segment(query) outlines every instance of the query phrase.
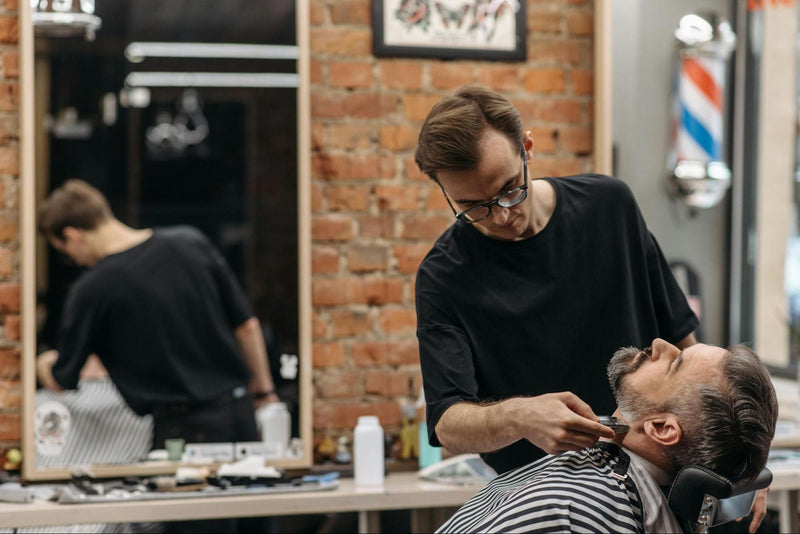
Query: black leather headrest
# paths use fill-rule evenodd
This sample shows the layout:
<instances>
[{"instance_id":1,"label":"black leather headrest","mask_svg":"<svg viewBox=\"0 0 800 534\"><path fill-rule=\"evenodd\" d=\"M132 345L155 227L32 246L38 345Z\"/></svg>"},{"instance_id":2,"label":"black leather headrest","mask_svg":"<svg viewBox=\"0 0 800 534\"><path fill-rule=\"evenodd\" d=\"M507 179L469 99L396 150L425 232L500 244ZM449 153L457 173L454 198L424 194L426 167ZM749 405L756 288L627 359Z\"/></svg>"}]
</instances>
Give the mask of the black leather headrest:
<instances>
[{"instance_id":1,"label":"black leather headrest","mask_svg":"<svg viewBox=\"0 0 800 534\"><path fill-rule=\"evenodd\" d=\"M709 495L719 500L716 524L747 515L752 504L752 498L737 498L767 487L772 483L772 472L765 467L755 480L748 482L733 483L726 478L706 468L699 466L685 466L677 474L668 494L668 505L675 515L692 523L696 522L703 504L704 495Z\"/></svg>"}]
</instances>

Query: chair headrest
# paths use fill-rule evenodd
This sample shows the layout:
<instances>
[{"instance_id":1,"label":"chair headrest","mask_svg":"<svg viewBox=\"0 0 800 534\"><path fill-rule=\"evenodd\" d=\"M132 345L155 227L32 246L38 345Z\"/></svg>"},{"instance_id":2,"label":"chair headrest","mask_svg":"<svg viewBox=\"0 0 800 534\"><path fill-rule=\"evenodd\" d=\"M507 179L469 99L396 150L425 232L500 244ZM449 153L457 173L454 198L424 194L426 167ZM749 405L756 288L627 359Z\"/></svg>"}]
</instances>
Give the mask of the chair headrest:
<instances>
[{"instance_id":1,"label":"chair headrest","mask_svg":"<svg viewBox=\"0 0 800 534\"><path fill-rule=\"evenodd\" d=\"M747 482L732 482L726 478L706 468L694 465L682 467L676 476L668 494L668 505L675 515L693 523L697 521L706 494L720 501L718 507L716 524L745 516L749 513L753 498L745 498L740 496L754 497L755 492L770 485L772 481L772 473L766 466L755 480Z\"/></svg>"}]
</instances>

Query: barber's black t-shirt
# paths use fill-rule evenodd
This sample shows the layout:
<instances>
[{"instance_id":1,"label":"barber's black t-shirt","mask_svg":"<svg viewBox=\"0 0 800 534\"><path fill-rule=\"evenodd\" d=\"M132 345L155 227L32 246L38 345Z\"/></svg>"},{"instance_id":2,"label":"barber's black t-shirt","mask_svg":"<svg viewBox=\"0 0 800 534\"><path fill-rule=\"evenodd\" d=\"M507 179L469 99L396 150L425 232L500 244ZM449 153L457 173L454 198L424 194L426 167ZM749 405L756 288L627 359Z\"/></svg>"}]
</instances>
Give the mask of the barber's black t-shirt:
<instances>
[{"instance_id":1,"label":"barber's black t-shirt","mask_svg":"<svg viewBox=\"0 0 800 534\"><path fill-rule=\"evenodd\" d=\"M486 237L468 223L455 222L437 241L420 266L416 284L417 328L431 445L440 445L434 430L442 414L457 401L480 402L570 390L590 405L597 415L610 414L616 406L606 376L606 366L614 351L623 346L646 347L658 336L674 343L692 333L698 323L654 238L647 229L629 187L618 179L595 174L554 179L545 178L556 190L556 206L547 227L531 238L511 243ZM483 457L500 473L542 457L544 452L523 440Z\"/></svg>"},{"instance_id":2,"label":"barber's black t-shirt","mask_svg":"<svg viewBox=\"0 0 800 534\"><path fill-rule=\"evenodd\" d=\"M245 295L223 258L202 233L188 226L155 229L151 237L133 248L105 257L76 281L67 298L58 340L59 357L53 369L54 378L65 389L75 389L80 370L89 354L97 353L126 401L137 414L149 413L156 405L194 403L214 399L248 382L250 372L238 350L233 331L253 315Z\"/></svg>"}]
</instances>

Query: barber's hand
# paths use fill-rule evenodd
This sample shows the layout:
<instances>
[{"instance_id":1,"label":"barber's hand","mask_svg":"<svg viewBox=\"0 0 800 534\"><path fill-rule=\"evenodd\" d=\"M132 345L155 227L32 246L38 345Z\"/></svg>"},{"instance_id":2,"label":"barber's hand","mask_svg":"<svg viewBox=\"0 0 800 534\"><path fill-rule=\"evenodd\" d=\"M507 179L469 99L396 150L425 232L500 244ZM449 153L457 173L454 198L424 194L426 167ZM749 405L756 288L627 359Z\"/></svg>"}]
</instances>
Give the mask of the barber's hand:
<instances>
[{"instance_id":1,"label":"barber's hand","mask_svg":"<svg viewBox=\"0 0 800 534\"><path fill-rule=\"evenodd\" d=\"M756 532L766 514L767 502L767 494L770 488L768 487L762 490L759 490L756 498L752 507L753 517L748 529L751 534Z\"/></svg>"},{"instance_id":2,"label":"barber's hand","mask_svg":"<svg viewBox=\"0 0 800 534\"><path fill-rule=\"evenodd\" d=\"M527 402L521 415L526 423L527 431L524 437L549 454L557 454L571 450L579 450L592 445L601 437L614 438L615 434L613 430L597 422L598 418L587 404L571 392L560 392L522 399Z\"/></svg>"},{"instance_id":3,"label":"barber's hand","mask_svg":"<svg viewBox=\"0 0 800 534\"><path fill-rule=\"evenodd\" d=\"M270 403L276 402L280 401L279 397L273 392L270 392L267 396L261 397L254 397L254 406L256 410Z\"/></svg>"}]
</instances>

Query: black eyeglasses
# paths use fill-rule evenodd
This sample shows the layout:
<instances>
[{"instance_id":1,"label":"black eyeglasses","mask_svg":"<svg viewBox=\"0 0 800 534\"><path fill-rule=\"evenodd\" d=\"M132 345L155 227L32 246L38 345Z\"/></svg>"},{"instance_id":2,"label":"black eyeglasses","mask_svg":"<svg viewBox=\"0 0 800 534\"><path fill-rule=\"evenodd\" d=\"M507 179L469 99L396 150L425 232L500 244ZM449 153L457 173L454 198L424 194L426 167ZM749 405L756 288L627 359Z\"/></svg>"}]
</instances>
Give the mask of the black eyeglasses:
<instances>
[{"instance_id":1,"label":"black eyeglasses","mask_svg":"<svg viewBox=\"0 0 800 534\"><path fill-rule=\"evenodd\" d=\"M524 180L523 185L509 190L501 194L493 200L486 203L475 206L460 212L456 212L443 186L439 184L448 203L457 219L470 223L470 224L482 221L491 215L492 206L496 204L504 208L510 208L519 204L527 198L528 179L527 166L524 147L521 154L522 156Z\"/></svg>"}]
</instances>

